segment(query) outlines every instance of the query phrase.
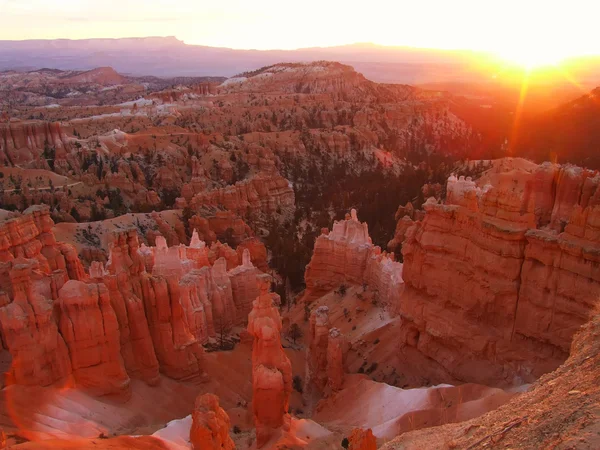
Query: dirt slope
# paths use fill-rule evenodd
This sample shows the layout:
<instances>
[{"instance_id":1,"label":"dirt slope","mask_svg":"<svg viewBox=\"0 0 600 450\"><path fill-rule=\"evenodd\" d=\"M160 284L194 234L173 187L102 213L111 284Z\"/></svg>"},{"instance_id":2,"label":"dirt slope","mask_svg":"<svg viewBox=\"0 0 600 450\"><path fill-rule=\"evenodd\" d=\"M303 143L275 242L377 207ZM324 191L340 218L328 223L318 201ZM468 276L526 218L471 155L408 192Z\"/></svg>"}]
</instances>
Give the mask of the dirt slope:
<instances>
[{"instance_id":1,"label":"dirt slope","mask_svg":"<svg viewBox=\"0 0 600 450\"><path fill-rule=\"evenodd\" d=\"M583 327L574 340L571 349L571 355L565 363L555 371L541 377L529 392L521 394L502 407L479 418L463 423L428 429L404 434L382 447L383 450L436 449L507 449L600 449L600 315L597 311L591 321Z\"/></svg>"}]
</instances>

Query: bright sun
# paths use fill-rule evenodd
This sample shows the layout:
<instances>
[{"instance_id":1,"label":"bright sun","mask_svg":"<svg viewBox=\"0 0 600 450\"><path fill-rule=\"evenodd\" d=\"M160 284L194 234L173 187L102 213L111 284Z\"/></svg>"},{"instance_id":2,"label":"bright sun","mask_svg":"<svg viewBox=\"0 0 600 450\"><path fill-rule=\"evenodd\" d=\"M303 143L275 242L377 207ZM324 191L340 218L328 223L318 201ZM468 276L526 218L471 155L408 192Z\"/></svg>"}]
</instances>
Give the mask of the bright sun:
<instances>
[{"instance_id":1,"label":"bright sun","mask_svg":"<svg viewBox=\"0 0 600 450\"><path fill-rule=\"evenodd\" d=\"M552 49L528 48L525 45L524 47L508 49L502 51L496 52L498 56L505 60L521 66L529 70L549 66L556 66L564 58L556 52L552 51Z\"/></svg>"}]
</instances>

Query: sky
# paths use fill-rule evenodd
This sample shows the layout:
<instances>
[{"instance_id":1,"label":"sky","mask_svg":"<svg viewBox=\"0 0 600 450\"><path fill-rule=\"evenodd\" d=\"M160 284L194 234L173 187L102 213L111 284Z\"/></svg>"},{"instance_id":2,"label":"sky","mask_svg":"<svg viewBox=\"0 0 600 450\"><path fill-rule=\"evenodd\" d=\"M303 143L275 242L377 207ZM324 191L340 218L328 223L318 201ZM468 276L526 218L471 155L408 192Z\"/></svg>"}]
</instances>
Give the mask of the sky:
<instances>
[{"instance_id":1,"label":"sky","mask_svg":"<svg viewBox=\"0 0 600 450\"><path fill-rule=\"evenodd\" d=\"M277 0L194 0L161 1L157 0L0 0L0 39L36 39L113 37L175 36L187 43L245 49L288 49L367 42L385 45L482 50L494 52L510 58L549 60L583 54L600 54L600 41L596 34L599 6L595 0L546 1L532 0L343 0L305 0L301 1Z\"/></svg>"}]
</instances>

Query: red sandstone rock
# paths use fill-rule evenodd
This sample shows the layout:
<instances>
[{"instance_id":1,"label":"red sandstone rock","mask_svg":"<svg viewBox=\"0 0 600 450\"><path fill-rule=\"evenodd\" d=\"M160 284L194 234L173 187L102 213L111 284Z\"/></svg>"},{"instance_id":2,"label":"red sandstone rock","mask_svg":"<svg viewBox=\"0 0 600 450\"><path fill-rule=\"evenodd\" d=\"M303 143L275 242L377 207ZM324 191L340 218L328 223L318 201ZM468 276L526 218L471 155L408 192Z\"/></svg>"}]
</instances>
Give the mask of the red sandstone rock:
<instances>
[{"instance_id":1,"label":"red sandstone rock","mask_svg":"<svg viewBox=\"0 0 600 450\"><path fill-rule=\"evenodd\" d=\"M177 278L173 277L151 276L145 273L141 278L142 295L148 320L150 332L161 371L171 378L180 379L200 374L203 349L190 328L187 319L181 300L180 290Z\"/></svg>"},{"instance_id":2,"label":"red sandstone rock","mask_svg":"<svg viewBox=\"0 0 600 450\"><path fill-rule=\"evenodd\" d=\"M394 238L388 242L387 247L390 252L397 252L403 243L407 233L408 229L414 225L414 221L407 215L398 218L396 228L394 234Z\"/></svg>"},{"instance_id":3,"label":"red sandstone rock","mask_svg":"<svg viewBox=\"0 0 600 450\"><path fill-rule=\"evenodd\" d=\"M153 211L152 217L157 224L160 234L166 239L169 246L177 245L181 242L179 233L164 220L159 213Z\"/></svg>"},{"instance_id":4,"label":"red sandstone rock","mask_svg":"<svg viewBox=\"0 0 600 450\"><path fill-rule=\"evenodd\" d=\"M237 312L237 316L236 323L244 323L252 309L252 299L256 299L260 294L257 282L261 271L252 264L250 253L248 249L245 249L242 254L242 258L241 265L233 269L228 273L231 283L233 298Z\"/></svg>"},{"instance_id":5,"label":"red sandstone rock","mask_svg":"<svg viewBox=\"0 0 600 450\"><path fill-rule=\"evenodd\" d=\"M90 267L90 276L104 282L108 288L112 306L116 314L120 330L121 353L127 370L131 376L142 379L149 384L156 384L160 378L158 372L159 366L151 337L142 297L143 293L141 281L145 266L141 256L138 252L139 244L136 231L126 231L115 234L106 270L97 265Z\"/></svg>"},{"instance_id":6,"label":"red sandstone rock","mask_svg":"<svg viewBox=\"0 0 600 450\"><path fill-rule=\"evenodd\" d=\"M243 255L245 248L249 251L252 263L255 266L262 271L265 272L268 270L267 257L267 250L265 246L258 238L253 237L244 240L239 244L236 250L238 254L238 258L239 264L242 264Z\"/></svg>"},{"instance_id":7,"label":"red sandstone rock","mask_svg":"<svg viewBox=\"0 0 600 450\"><path fill-rule=\"evenodd\" d=\"M36 260L17 258L10 265L10 282L12 286L12 302L0 309L0 326L4 344L11 354L12 358L11 366L6 376L8 383L46 386L65 379L71 374L71 364L67 347L58 330L53 314L51 287L51 280L39 270L39 264Z\"/></svg>"},{"instance_id":8,"label":"red sandstone rock","mask_svg":"<svg viewBox=\"0 0 600 450\"><path fill-rule=\"evenodd\" d=\"M66 342L69 352L73 374L78 385L85 387L96 395L115 394L122 394L128 392L130 382L120 353L119 328L116 315L110 304L109 292L103 284L86 284L80 281L70 280L59 291L58 307L60 311L59 329Z\"/></svg>"},{"instance_id":9,"label":"red sandstone rock","mask_svg":"<svg viewBox=\"0 0 600 450\"><path fill-rule=\"evenodd\" d=\"M364 429L354 428L349 438L349 443L348 450L377 450L377 444L375 436L373 434L371 429L363 430Z\"/></svg>"},{"instance_id":10,"label":"red sandstone rock","mask_svg":"<svg viewBox=\"0 0 600 450\"><path fill-rule=\"evenodd\" d=\"M190 439L193 450L231 450L235 448L235 444L229 435L230 421L229 417L225 411L219 405L219 400L217 396L210 394L205 394L200 396L196 400L194 410L192 414L192 426L190 432Z\"/></svg>"},{"instance_id":11,"label":"red sandstone rock","mask_svg":"<svg viewBox=\"0 0 600 450\"><path fill-rule=\"evenodd\" d=\"M195 215L189 219L189 224L190 228L197 232L199 239L209 245L217 240L216 233L211 229L209 224L208 219Z\"/></svg>"},{"instance_id":12,"label":"red sandstone rock","mask_svg":"<svg viewBox=\"0 0 600 450\"><path fill-rule=\"evenodd\" d=\"M230 211L223 211L217 210L214 214L208 217L208 223L211 230L222 239L224 237L232 241L233 244L238 244L243 240L253 235L251 228L246 224L242 218Z\"/></svg>"},{"instance_id":13,"label":"red sandstone rock","mask_svg":"<svg viewBox=\"0 0 600 450\"><path fill-rule=\"evenodd\" d=\"M291 364L284 352L281 343L280 333L282 325L278 309L274 306L274 302L278 302L277 295L269 293L270 277L262 274L260 284L260 295L255 301L248 319L248 331L254 338L252 358L253 376L253 409L256 431L257 447L261 448L273 435L276 430L284 426L289 406L289 399L292 388L292 379Z\"/></svg>"},{"instance_id":14,"label":"red sandstone rock","mask_svg":"<svg viewBox=\"0 0 600 450\"><path fill-rule=\"evenodd\" d=\"M425 219L409 230L403 248L406 292L398 304L403 320L403 339L406 344L414 347L461 379L489 384L509 384L532 380L557 367L566 357L573 333L585 322L600 291L598 283L600 276L594 268L600 240L596 231L595 206L598 202L600 177L591 177L589 171L547 164L523 169L499 168L486 174L480 183L487 183L482 188L469 179L451 177L448 182L448 196L445 206L427 201Z\"/></svg>"},{"instance_id":15,"label":"red sandstone rock","mask_svg":"<svg viewBox=\"0 0 600 450\"><path fill-rule=\"evenodd\" d=\"M53 300L58 297L58 292L69 278L64 256L51 231L53 223L49 216L48 208L43 205L30 208L23 214L0 223L0 288L3 305L0 309L0 326L5 347L10 351L13 361L7 376L7 382L14 383L46 386L65 379L72 373L68 350L63 338L59 332L53 313ZM82 276L70 253L68 257L74 269L69 273L74 276Z\"/></svg>"},{"instance_id":16,"label":"red sandstone rock","mask_svg":"<svg viewBox=\"0 0 600 450\"><path fill-rule=\"evenodd\" d=\"M343 388L345 371L344 364L345 354L347 342L337 327L329 330L327 353L327 385L330 390L337 391Z\"/></svg>"},{"instance_id":17,"label":"red sandstone rock","mask_svg":"<svg viewBox=\"0 0 600 450\"><path fill-rule=\"evenodd\" d=\"M223 258L226 262L227 270L230 270L234 268L239 264L239 260L237 252L227 245L217 241L211 245L208 257L211 264L214 264L218 259Z\"/></svg>"},{"instance_id":18,"label":"red sandstone rock","mask_svg":"<svg viewBox=\"0 0 600 450\"><path fill-rule=\"evenodd\" d=\"M338 391L344 384L344 360L346 348L346 341L337 328L330 328L329 319L329 307L321 306L312 311L309 322L308 345L306 360L306 373L304 393L309 400L317 400L322 396L328 396L331 391Z\"/></svg>"},{"instance_id":19,"label":"red sandstone rock","mask_svg":"<svg viewBox=\"0 0 600 450\"><path fill-rule=\"evenodd\" d=\"M40 161L44 162L39 168L49 169L44 159L40 157L44 149L45 143L55 148L58 156L65 151L64 149L70 147L66 136L62 131L58 123L35 121L24 121L20 122L10 122L7 124L0 124L0 162L5 166L16 164L26 165L31 162Z\"/></svg>"},{"instance_id":20,"label":"red sandstone rock","mask_svg":"<svg viewBox=\"0 0 600 450\"><path fill-rule=\"evenodd\" d=\"M221 206L240 215L244 216L249 213L258 213L273 214L279 208L283 211L292 210L295 202L293 189L287 180L279 175L263 174L256 175L252 178L221 189L196 194L191 201L191 208L198 209L204 206Z\"/></svg>"},{"instance_id":21,"label":"red sandstone rock","mask_svg":"<svg viewBox=\"0 0 600 450\"><path fill-rule=\"evenodd\" d=\"M305 389L306 395L310 397L313 393L322 394L327 384L327 369L328 363L327 356L330 324L329 323L329 308L326 306L321 306L312 311L310 316L308 338L309 347L306 354L307 362L306 366Z\"/></svg>"},{"instance_id":22,"label":"red sandstone rock","mask_svg":"<svg viewBox=\"0 0 600 450\"><path fill-rule=\"evenodd\" d=\"M380 248L373 245L369 236L367 224L359 222L354 209L350 216L343 221L335 222L331 232L324 231L315 242L314 252L305 274L307 289L303 298L305 302L310 302L327 292L336 288L341 284L346 283L362 285L366 284L379 291L380 301L385 304L396 305L402 288L402 264L393 261L393 259L382 253Z\"/></svg>"}]
</instances>

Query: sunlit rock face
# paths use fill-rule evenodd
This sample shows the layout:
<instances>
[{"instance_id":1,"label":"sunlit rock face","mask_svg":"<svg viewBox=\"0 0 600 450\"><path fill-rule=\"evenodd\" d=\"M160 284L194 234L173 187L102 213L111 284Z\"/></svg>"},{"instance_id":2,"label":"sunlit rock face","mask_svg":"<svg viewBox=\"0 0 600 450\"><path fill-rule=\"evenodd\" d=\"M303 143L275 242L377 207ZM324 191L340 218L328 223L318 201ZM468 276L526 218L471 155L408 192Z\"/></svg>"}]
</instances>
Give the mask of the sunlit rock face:
<instances>
[{"instance_id":1,"label":"sunlit rock face","mask_svg":"<svg viewBox=\"0 0 600 450\"><path fill-rule=\"evenodd\" d=\"M115 233L111 244L109 261L105 268L100 264L92 264L89 275L97 282L105 284L109 292L112 307L115 312L119 324L121 352L128 373L133 377L140 378L152 385L157 383L159 379L159 366L150 332L143 299L142 280L145 269L144 259L139 252L139 243L137 233L133 231L127 231L120 233Z\"/></svg>"},{"instance_id":2,"label":"sunlit rock face","mask_svg":"<svg viewBox=\"0 0 600 450\"><path fill-rule=\"evenodd\" d=\"M530 381L555 368L566 358L573 333L586 321L600 293L600 273L597 267L597 254L600 249L600 237L596 231L599 176L593 172L570 166L546 164L523 169L497 167L477 183L469 179L450 177L447 188L448 197L444 205L430 199L424 206L426 213L424 220L408 230L403 246L405 291L398 304L403 321L402 343L417 349L460 379L490 384L510 384Z\"/></svg>"},{"instance_id":3,"label":"sunlit rock face","mask_svg":"<svg viewBox=\"0 0 600 450\"><path fill-rule=\"evenodd\" d=\"M39 164L39 168L49 169L44 158L39 157L44 150L45 145L55 148L57 158L64 158L66 149L70 147L68 140L59 123L36 121L24 121L20 122L11 122L4 124L0 124L0 165L4 166L17 165L27 165L32 162Z\"/></svg>"},{"instance_id":4,"label":"sunlit rock face","mask_svg":"<svg viewBox=\"0 0 600 450\"><path fill-rule=\"evenodd\" d=\"M87 284L80 281L70 280L59 290L58 307L60 311L59 328L68 348L74 376L77 384L98 395L126 393L129 388L130 379L126 371L120 351L119 327L116 315L111 305L109 293L104 284Z\"/></svg>"},{"instance_id":5,"label":"sunlit rock face","mask_svg":"<svg viewBox=\"0 0 600 450\"><path fill-rule=\"evenodd\" d=\"M377 446L376 439L371 429L364 430L359 428L354 428L349 438L349 443L348 450L376 450Z\"/></svg>"},{"instance_id":6,"label":"sunlit rock face","mask_svg":"<svg viewBox=\"0 0 600 450\"><path fill-rule=\"evenodd\" d=\"M5 375L8 384L40 385L45 386L67 379L72 372L68 349L53 316L52 277L41 270L37 260L17 258L9 264L10 285L2 288L10 288L9 293L5 292L3 296L5 305L0 308L0 324L4 345L13 357L9 371ZM62 285L66 281L63 273L58 282Z\"/></svg>"},{"instance_id":7,"label":"sunlit rock face","mask_svg":"<svg viewBox=\"0 0 600 450\"><path fill-rule=\"evenodd\" d=\"M47 206L30 207L25 214L3 221L0 225L0 326L3 345L10 353L13 361L5 376L7 383L45 386L68 379L72 372L68 349L63 338L58 329L53 312L53 302L57 299L59 290L69 279L65 258L51 231L52 223Z\"/></svg>"},{"instance_id":8,"label":"sunlit rock face","mask_svg":"<svg viewBox=\"0 0 600 450\"><path fill-rule=\"evenodd\" d=\"M231 450L235 448L235 445L229 434L229 430L231 425L229 417L225 411L220 407L218 397L212 394L199 395L196 400L194 410L192 413L192 425L190 431L190 441L194 450Z\"/></svg>"},{"instance_id":9,"label":"sunlit rock face","mask_svg":"<svg viewBox=\"0 0 600 450\"><path fill-rule=\"evenodd\" d=\"M379 291L381 302L396 305L402 285L402 264L395 262L389 255L382 253L381 249L373 244L369 236L367 223L360 222L357 217L357 212L353 209L344 221L335 222L331 231L325 229L315 242L313 255L305 273L306 291L303 300L309 303L327 292L337 288L344 283L361 285L365 284Z\"/></svg>"},{"instance_id":10,"label":"sunlit rock face","mask_svg":"<svg viewBox=\"0 0 600 450\"><path fill-rule=\"evenodd\" d=\"M260 294L253 303L253 308L248 318L248 332L254 338L252 356L253 392L253 401L252 406L256 431L257 447L260 448L265 445L278 429L289 423L288 409L292 386L292 372L291 363L283 350L280 333L282 324L277 306L280 300L276 294L269 293L270 279L267 275L262 275L259 279L259 288Z\"/></svg>"},{"instance_id":11,"label":"sunlit rock face","mask_svg":"<svg viewBox=\"0 0 600 450\"><path fill-rule=\"evenodd\" d=\"M202 192L194 196L191 201L191 207L197 209L207 206L216 206L221 205L226 209L242 216L249 214L273 214L279 210L285 214L293 213L295 202L294 191L288 180L277 174L262 172L253 177L222 189Z\"/></svg>"},{"instance_id":12,"label":"sunlit rock face","mask_svg":"<svg viewBox=\"0 0 600 450\"><path fill-rule=\"evenodd\" d=\"M187 379L202 374L203 342L220 331L245 322L244 312L248 313L259 291L256 283L261 272L252 264L250 251L246 248L238 265L238 254L232 250L234 262L230 271L223 256L211 261L210 251L194 232L190 246L178 245L169 247L165 238L158 236L155 247L140 246L136 230L124 230L113 234L107 263L93 262L87 275L73 247L55 240L48 208L32 207L23 214L9 218L0 223L0 327L3 345L11 355L12 363L5 377L8 383L45 386L71 380L77 385L96 395L114 394L129 395L130 378L138 378L153 386L159 382L161 372L174 379Z\"/></svg>"},{"instance_id":13,"label":"sunlit rock face","mask_svg":"<svg viewBox=\"0 0 600 450\"><path fill-rule=\"evenodd\" d=\"M235 307L237 312L236 324L244 323L252 309L252 299L256 299L260 294L259 287L257 281L258 277L261 275L261 271L252 264L250 250L244 249L242 256L242 264L228 272L231 284L233 299L235 303Z\"/></svg>"}]
</instances>

